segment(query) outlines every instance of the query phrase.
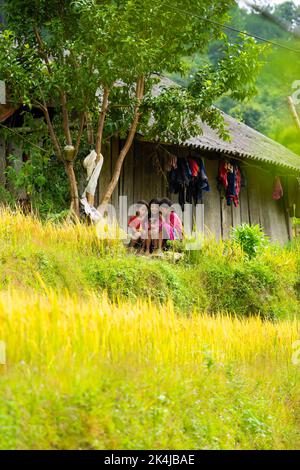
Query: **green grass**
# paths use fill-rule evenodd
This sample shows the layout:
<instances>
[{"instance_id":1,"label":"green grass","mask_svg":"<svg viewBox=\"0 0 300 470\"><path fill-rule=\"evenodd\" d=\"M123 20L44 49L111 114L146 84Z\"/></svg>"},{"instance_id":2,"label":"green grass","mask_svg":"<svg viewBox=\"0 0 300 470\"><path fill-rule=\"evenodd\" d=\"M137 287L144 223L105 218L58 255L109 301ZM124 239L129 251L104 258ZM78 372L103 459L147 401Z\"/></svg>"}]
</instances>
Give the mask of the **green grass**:
<instances>
[{"instance_id":1,"label":"green grass","mask_svg":"<svg viewBox=\"0 0 300 470\"><path fill-rule=\"evenodd\" d=\"M216 314L220 311L242 316L252 314L258 314L266 318L285 318L300 314L299 290L300 276L300 248L297 244L284 248L270 246L258 256L250 260L235 246L229 243L211 241L203 246L202 251L188 252L180 262L175 264L167 260L149 259L128 254L123 246L115 241L107 243L98 240L96 232L92 227L44 224L34 219L3 212L0 222L0 289L10 286L28 289L42 289L44 284L56 290L64 289L72 293L86 294L92 291L99 293L106 291L112 300L122 299L134 302L139 298L150 299L159 304L172 300L177 312L191 314L195 308L199 311Z\"/></svg>"}]
</instances>

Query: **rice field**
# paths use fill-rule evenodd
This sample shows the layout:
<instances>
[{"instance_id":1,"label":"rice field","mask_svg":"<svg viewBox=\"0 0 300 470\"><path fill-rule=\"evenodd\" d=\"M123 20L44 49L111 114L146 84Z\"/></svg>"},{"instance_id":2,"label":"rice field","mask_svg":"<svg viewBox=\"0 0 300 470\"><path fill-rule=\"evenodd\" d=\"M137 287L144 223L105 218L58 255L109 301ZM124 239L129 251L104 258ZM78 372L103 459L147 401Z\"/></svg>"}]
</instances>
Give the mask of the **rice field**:
<instances>
[{"instance_id":1,"label":"rice field","mask_svg":"<svg viewBox=\"0 0 300 470\"><path fill-rule=\"evenodd\" d=\"M177 316L171 303L159 307L147 302L138 301L134 304L122 301L111 303L106 296L93 294L85 298L64 292L59 294L45 287L43 295L30 291L8 289L0 293L0 340L6 344L6 364L0 366L0 449L15 449L295 449L300 447L300 353L298 366L297 342L300 338L300 322L296 320L269 322L256 317L240 319L224 315L210 316L196 312L189 316Z\"/></svg>"}]
</instances>

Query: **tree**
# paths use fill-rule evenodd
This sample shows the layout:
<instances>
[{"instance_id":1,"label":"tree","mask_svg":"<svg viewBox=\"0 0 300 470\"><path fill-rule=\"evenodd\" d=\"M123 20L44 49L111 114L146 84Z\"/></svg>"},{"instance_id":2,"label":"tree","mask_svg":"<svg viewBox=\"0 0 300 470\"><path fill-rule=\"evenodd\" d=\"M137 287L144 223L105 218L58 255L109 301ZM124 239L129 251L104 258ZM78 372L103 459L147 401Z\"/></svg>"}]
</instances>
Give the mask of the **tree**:
<instances>
[{"instance_id":1,"label":"tree","mask_svg":"<svg viewBox=\"0 0 300 470\"><path fill-rule=\"evenodd\" d=\"M288 34L289 39L293 38L299 41L300 35L300 7L296 5L293 1L288 1L274 8L270 5L263 7L251 2L247 2L248 5L270 23L277 25L280 29ZM287 101L290 114L297 130L300 131L300 118L296 108L296 104L291 96L287 96ZM283 141L284 139L287 145L287 141L286 137L289 136L289 145L299 153L299 144L295 148L295 144L293 141L293 131L286 129L283 132L280 128L280 136ZM284 67L285 74L287 70L292 71L289 63L288 67ZM294 83L299 83L296 79ZM298 47L297 42L295 47ZM291 83L288 85L292 85L292 81ZM277 134L279 133L277 129Z\"/></svg>"},{"instance_id":2,"label":"tree","mask_svg":"<svg viewBox=\"0 0 300 470\"><path fill-rule=\"evenodd\" d=\"M292 2L287 2L271 6L268 11L273 15L280 18L290 25L288 29L283 28L259 13L250 9L240 8L237 4L230 12L230 18L227 25L249 33L287 46L295 52L274 46L268 48L267 60L265 60L256 84L257 92L253 98L240 103L227 93L215 102L216 106L232 116L283 144L295 152L300 154L297 130L288 110L286 97L295 92L292 83L298 82L300 74L299 65L297 58L297 50L299 50L299 43L288 30L297 30L300 24L299 14L300 8ZM198 69L210 62L215 65L219 63L223 53L223 46L221 40L211 41L206 52L185 59L187 70L185 76L181 77L177 74L171 76L177 82L187 86ZM240 43L240 38L236 32L228 31L228 37L232 43Z\"/></svg>"},{"instance_id":3,"label":"tree","mask_svg":"<svg viewBox=\"0 0 300 470\"><path fill-rule=\"evenodd\" d=\"M299 40L300 36L300 31L299 27L300 21L300 8L292 1L288 1L274 7L273 8L271 4L267 6L262 6L251 1L246 1L246 4L254 11L260 14L267 21L272 23L277 26L282 30L292 35Z\"/></svg>"},{"instance_id":4,"label":"tree","mask_svg":"<svg viewBox=\"0 0 300 470\"><path fill-rule=\"evenodd\" d=\"M160 0L76 0L72 2L53 0L35 0L31 2L24 0L6 0L6 28L0 36L0 75L8 84L11 102L39 108L43 113L51 145L64 167L70 183L72 206L75 213L79 213L78 191L73 158L68 156L68 148L64 151L65 146L74 147L74 159L78 154L83 141L88 138L91 144L93 131L96 135L95 148L99 160L104 138L112 134L120 135L126 139L117 159L111 180L107 187L102 201L104 205L108 202L117 184L124 160L133 141L136 132L141 128L146 135L164 136L177 143L199 131L198 116L220 131L225 139L226 135L221 115L212 105L215 98L230 92L241 100L254 93L253 85L259 69L258 60L261 49L252 41L246 41L234 49L229 45L219 23L224 22L232 0L191 0L188 8L185 0L175 0L171 3ZM180 90L176 87L162 90L159 96L153 97L151 93L153 85L159 81L159 76L167 72L184 73L182 57L203 50L213 37L221 39L225 45L220 63L214 68L208 66L197 73L194 82L188 89ZM150 116L154 116L154 123L149 127ZM54 119L48 110L54 108Z\"/></svg>"}]
</instances>

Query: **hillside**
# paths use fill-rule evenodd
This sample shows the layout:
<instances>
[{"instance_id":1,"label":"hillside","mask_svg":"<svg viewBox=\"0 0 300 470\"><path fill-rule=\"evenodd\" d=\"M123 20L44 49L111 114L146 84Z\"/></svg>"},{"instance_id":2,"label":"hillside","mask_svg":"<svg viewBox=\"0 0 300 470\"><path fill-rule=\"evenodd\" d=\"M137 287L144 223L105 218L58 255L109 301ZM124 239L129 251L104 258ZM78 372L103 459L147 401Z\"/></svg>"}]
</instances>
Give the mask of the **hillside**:
<instances>
[{"instance_id":1,"label":"hillside","mask_svg":"<svg viewBox=\"0 0 300 470\"><path fill-rule=\"evenodd\" d=\"M259 315L265 318L290 318L300 315L299 290L300 260L300 244L283 248L271 245L255 258L250 260L231 242L216 242L212 240L204 244L201 251L187 251L179 263L154 258L149 259L128 253L120 242L114 240L109 242L99 241L95 228L82 225L44 223L33 217L26 217L21 214L2 210L0 216L0 288L18 288L42 291L45 287L78 295L96 294L106 292L111 300L121 299L133 302L138 299L150 299L156 303L163 303L170 299L180 313L191 313L195 310L215 314L220 312L241 315Z\"/></svg>"},{"instance_id":2,"label":"hillside","mask_svg":"<svg viewBox=\"0 0 300 470\"><path fill-rule=\"evenodd\" d=\"M100 242L92 228L84 226L43 224L38 220L2 210L0 220L0 340L6 343L7 365L0 365L0 449L7 449L269 449L297 449L300 444L299 425L299 396L300 374L295 347L300 327L298 290L300 259L300 246L267 249L258 261L248 261L235 245L211 243L178 263L128 255L118 243Z\"/></svg>"}]
</instances>

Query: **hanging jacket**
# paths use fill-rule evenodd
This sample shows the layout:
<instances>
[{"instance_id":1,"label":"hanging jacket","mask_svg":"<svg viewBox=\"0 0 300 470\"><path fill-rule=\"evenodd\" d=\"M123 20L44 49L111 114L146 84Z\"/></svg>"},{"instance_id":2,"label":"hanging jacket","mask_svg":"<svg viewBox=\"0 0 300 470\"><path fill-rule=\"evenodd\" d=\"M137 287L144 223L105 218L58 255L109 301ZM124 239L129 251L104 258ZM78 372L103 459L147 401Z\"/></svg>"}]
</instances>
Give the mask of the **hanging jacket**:
<instances>
[{"instance_id":1,"label":"hanging jacket","mask_svg":"<svg viewBox=\"0 0 300 470\"><path fill-rule=\"evenodd\" d=\"M236 198L236 176L234 168L232 171L228 171L227 176L227 181L228 183L226 191L227 205L230 206L233 200L234 202Z\"/></svg>"},{"instance_id":2,"label":"hanging jacket","mask_svg":"<svg viewBox=\"0 0 300 470\"><path fill-rule=\"evenodd\" d=\"M241 189L242 183L242 173L239 166L235 160L226 161L222 160L219 165L219 170L217 179L218 181L218 187L219 191L225 190L226 201L228 206L231 206L233 202L235 207L239 207L239 197Z\"/></svg>"},{"instance_id":3,"label":"hanging jacket","mask_svg":"<svg viewBox=\"0 0 300 470\"><path fill-rule=\"evenodd\" d=\"M178 168L174 168L168 173L167 177L169 190L171 194L172 193L176 194L179 192L180 186L178 180Z\"/></svg>"},{"instance_id":4,"label":"hanging jacket","mask_svg":"<svg viewBox=\"0 0 300 470\"><path fill-rule=\"evenodd\" d=\"M223 160L222 160L219 165L218 180L219 184L220 183L226 190L228 186L227 169L227 163Z\"/></svg>"},{"instance_id":5,"label":"hanging jacket","mask_svg":"<svg viewBox=\"0 0 300 470\"><path fill-rule=\"evenodd\" d=\"M192 177L197 177L197 176L199 172L199 165L197 161L195 159L189 158L189 166L191 171Z\"/></svg>"},{"instance_id":6,"label":"hanging jacket","mask_svg":"<svg viewBox=\"0 0 300 470\"><path fill-rule=\"evenodd\" d=\"M202 183L202 189L207 192L211 191L210 190L210 187L207 175L206 173L204 164L202 160L200 159L199 158L200 168L200 175Z\"/></svg>"},{"instance_id":7,"label":"hanging jacket","mask_svg":"<svg viewBox=\"0 0 300 470\"><path fill-rule=\"evenodd\" d=\"M204 165L200 158L196 158L194 159L190 159L189 162L191 170L193 176L192 177L187 188L186 195L186 201L191 204L193 203L196 205L203 202L203 191L210 191L208 180Z\"/></svg>"}]
</instances>

